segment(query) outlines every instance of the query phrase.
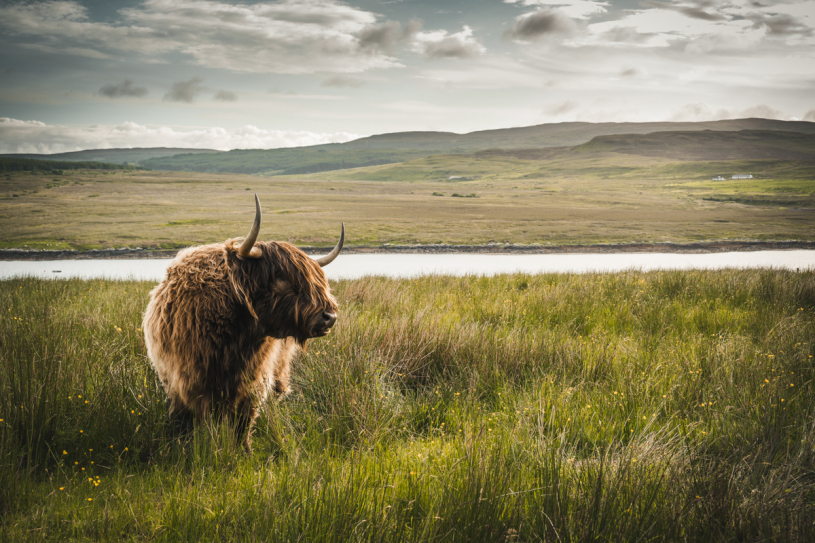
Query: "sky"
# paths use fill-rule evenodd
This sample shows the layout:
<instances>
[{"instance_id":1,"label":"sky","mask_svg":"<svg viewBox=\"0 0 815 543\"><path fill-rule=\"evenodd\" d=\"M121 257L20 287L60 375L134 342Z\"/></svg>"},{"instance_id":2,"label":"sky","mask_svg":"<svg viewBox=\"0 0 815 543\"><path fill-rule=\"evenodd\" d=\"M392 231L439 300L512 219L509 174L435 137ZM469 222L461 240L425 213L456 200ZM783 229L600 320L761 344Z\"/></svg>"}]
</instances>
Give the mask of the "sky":
<instances>
[{"instance_id":1,"label":"sky","mask_svg":"<svg viewBox=\"0 0 815 543\"><path fill-rule=\"evenodd\" d=\"M26 1L0 0L0 153L51 153L96 148L146 147L237 148L274 148L347 141L371 134L426 130L460 132L570 121L697 121L750 117L815 121L815 1L757 0L357 0L292 0L235 2L211 0L103 0Z\"/></svg>"}]
</instances>

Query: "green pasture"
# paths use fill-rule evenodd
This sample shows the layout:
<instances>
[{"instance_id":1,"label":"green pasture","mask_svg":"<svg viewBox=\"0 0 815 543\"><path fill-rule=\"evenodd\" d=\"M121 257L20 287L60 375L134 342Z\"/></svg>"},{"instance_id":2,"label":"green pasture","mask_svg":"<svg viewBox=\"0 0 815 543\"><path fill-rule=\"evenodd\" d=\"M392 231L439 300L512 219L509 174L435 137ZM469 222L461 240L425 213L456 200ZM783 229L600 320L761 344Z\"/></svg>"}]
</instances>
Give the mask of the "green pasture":
<instances>
[{"instance_id":1,"label":"green pasture","mask_svg":"<svg viewBox=\"0 0 815 543\"><path fill-rule=\"evenodd\" d=\"M625 541L812 541L815 534L815 347L815 271L711 271L479 277L427 277L411 280L368 278L331 284L340 304L340 320L330 336L312 341L294 365L292 396L265 406L254 436L254 456L246 457L232 442L227 424L207 419L189 435L175 435L168 421L164 396L146 357L140 322L153 283L18 279L0 283L0 541L436 541L440 542Z\"/></svg>"},{"instance_id":2,"label":"green pasture","mask_svg":"<svg viewBox=\"0 0 815 543\"><path fill-rule=\"evenodd\" d=\"M781 178L714 181L704 181L688 182L681 185L686 188L698 190L700 194L706 194L705 198L712 201L739 203L756 206L789 207L804 207L815 208L815 180L804 178Z\"/></svg>"}]
</instances>

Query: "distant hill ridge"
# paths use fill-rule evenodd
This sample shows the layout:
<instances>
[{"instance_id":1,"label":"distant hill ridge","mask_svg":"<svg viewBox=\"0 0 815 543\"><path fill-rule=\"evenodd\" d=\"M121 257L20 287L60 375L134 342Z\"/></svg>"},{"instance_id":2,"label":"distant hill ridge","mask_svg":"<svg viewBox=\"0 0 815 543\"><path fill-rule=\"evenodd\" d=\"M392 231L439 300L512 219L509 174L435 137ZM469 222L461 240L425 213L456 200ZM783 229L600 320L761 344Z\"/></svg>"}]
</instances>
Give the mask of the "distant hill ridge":
<instances>
[{"instance_id":1,"label":"distant hill ridge","mask_svg":"<svg viewBox=\"0 0 815 543\"><path fill-rule=\"evenodd\" d=\"M526 148L572 146L585 143L598 136L621 134L644 134L669 131L673 132L762 130L783 131L815 134L815 123L804 121L780 121L756 118L697 122L594 123L582 122L553 123L524 127L479 131L463 134L444 132L407 132L376 135L341 144L344 148L351 149L399 148L405 146L414 149L432 148L436 150L445 149L465 149L480 150L492 148Z\"/></svg>"},{"instance_id":2,"label":"distant hill ridge","mask_svg":"<svg viewBox=\"0 0 815 543\"><path fill-rule=\"evenodd\" d=\"M30 158L62 160L97 160L107 162L138 164L154 170L187 171L281 175L300 174L402 162L441 153L470 153L488 150L537 149L539 155L545 148L572 147L591 143L595 138L626 135L624 139L597 141L584 150L610 151L613 146L621 153L642 154L666 151L654 141L632 138L637 135L648 135L647 139L653 140L655 133L696 133L705 131L735 133L739 131L775 131L788 133L815 134L815 123L803 121L782 121L754 118L703 122L590 123L586 122L571 122L479 131L464 134L426 131L392 133L375 135L340 144L328 144L294 148L235 150L224 152L210 150L166 148L93 150L51 155L5 155ZM699 156L712 141L709 137L698 145L694 156ZM689 135L673 141L687 149ZM720 149L728 136L715 145Z\"/></svg>"},{"instance_id":3,"label":"distant hill ridge","mask_svg":"<svg viewBox=\"0 0 815 543\"><path fill-rule=\"evenodd\" d=\"M215 155L183 155L147 160L142 165L157 170L247 173L261 173L273 175L300 174L402 162L419 159L436 154L481 152L486 150L537 149L533 154L551 154L555 149L587 145L597 138L620 136L626 138L615 140L596 140L597 151L611 151L612 146L620 153L660 153L667 158L677 156L678 150L669 150L670 145L688 149L689 139L701 138L695 155L700 155L709 144L709 155L727 145L744 145L745 135L736 135L745 130L754 132L796 134L815 135L815 123L807 122L774 121L763 119L740 119L742 120L695 123L565 123L457 134L442 132L411 132L377 135L345 143L296 148L265 150L235 150ZM688 134L674 137L668 141L654 134ZM715 136L693 136L693 134L720 134L718 143L711 145ZM772 140L767 134L750 136ZM774 154L780 154L780 148L764 143L775 149ZM738 151L730 150L730 156L736 156ZM594 149L586 146L585 152Z\"/></svg>"},{"instance_id":4,"label":"distant hill ridge","mask_svg":"<svg viewBox=\"0 0 815 543\"><path fill-rule=\"evenodd\" d=\"M614 153L665 158L681 161L775 160L815 162L815 134L781 131L757 130L742 130L733 132L713 131L693 131L659 132L647 134L622 134L598 136L583 144L569 147L518 149L494 149L476 152L476 156L504 156L527 160L548 160L579 155Z\"/></svg>"},{"instance_id":5,"label":"distant hill ridge","mask_svg":"<svg viewBox=\"0 0 815 543\"><path fill-rule=\"evenodd\" d=\"M743 130L735 132L718 132L714 131L692 132L662 132L644 135L630 134L599 136L575 148L579 152L611 152L672 159L701 161L708 160L770 160L815 161L815 134L809 134L785 131L753 130Z\"/></svg>"},{"instance_id":6,"label":"distant hill ridge","mask_svg":"<svg viewBox=\"0 0 815 543\"><path fill-rule=\"evenodd\" d=\"M157 147L155 148L129 148L95 149L61 153L47 154L5 154L0 157L13 158L23 158L43 160L76 161L94 161L120 164L126 162L130 164L139 163L149 159L184 154L200 154L221 153L213 149L175 148Z\"/></svg>"},{"instance_id":7,"label":"distant hill ridge","mask_svg":"<svg viewBox=\"0 0 815 543\"><path fill-rule=\"evenodd\" d=\"M67 161L43 160L15 157L8 157L0 156L0 172L6 173L17 172L43 172L61 176L63 170L141 170L142 168L137 166L129 165L106 163L91 161Z\"/></svg>"}]
</instances>

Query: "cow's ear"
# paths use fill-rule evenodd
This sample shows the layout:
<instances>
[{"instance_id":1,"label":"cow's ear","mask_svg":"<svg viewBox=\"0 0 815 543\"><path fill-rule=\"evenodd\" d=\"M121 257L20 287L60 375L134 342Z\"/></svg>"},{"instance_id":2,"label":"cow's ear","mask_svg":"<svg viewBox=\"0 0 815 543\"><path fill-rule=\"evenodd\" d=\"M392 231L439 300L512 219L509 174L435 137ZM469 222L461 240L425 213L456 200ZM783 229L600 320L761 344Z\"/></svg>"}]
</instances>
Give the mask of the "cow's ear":
<instances>
[{"instance_id":1,"label":"cow's ear","mask_svg":"<svg viewBox=\"0 0 815 543\"><path fill-rule=\"evenodd\" d=\"M240 248L239 237L231 240L226 244L228 249L236 255L239 260L252 260L259 259L263 254L261 249L256 246L252 247L246 256L241 255Z\"/></svg>"}]
</instances>

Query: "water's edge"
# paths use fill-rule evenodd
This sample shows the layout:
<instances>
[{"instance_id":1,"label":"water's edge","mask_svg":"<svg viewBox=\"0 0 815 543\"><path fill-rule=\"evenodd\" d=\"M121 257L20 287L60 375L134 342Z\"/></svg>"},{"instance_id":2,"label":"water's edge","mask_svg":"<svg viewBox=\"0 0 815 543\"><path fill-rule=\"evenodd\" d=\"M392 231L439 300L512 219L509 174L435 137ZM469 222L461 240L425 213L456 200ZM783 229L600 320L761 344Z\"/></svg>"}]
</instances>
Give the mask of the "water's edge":
<instances>
[{"instance_id":1,"label":"water's edge","mask_svg":"<svg viewBox=\"0 0 815 543\"><path fill-rule=\"evenodd\" d=\"M370 275L398 278L406 278L427 275L477 275L486 276L508 273L601 273L634 270L648 271L659 270L713 270L729 268L771 268L804 271L815 270L815 250L783 250L774 251L687 253L664 253L522 254L343 254L324 269L329 279L352 279ZM0 261L0 279L25 276L43 278L125 279L161 280L171 259L118 259L27 261Z\"/></svg>"},{"instance_id":2,"label":"water's edge","mask_svg":"<svg viewBox=\"0 0 815 543\"><path fill-rule=\"evenodd\" d=\"M815 250L815 241L737 241L717 241L682 243L665 242L649 243L620 243L563 245L513 244L461 245L438 244L428 245L409 245L345 246L343 254L514 254L520 255L658 253L700 254L706 253L803 250ZM180 249L162 250L152 250L123 248L84 251L56 250L0 249L0 261L28 261L134 259L172 259ZM299 248L310 255L327 253L332 247L303 246Z\"/></svg>"}]
</instances>

